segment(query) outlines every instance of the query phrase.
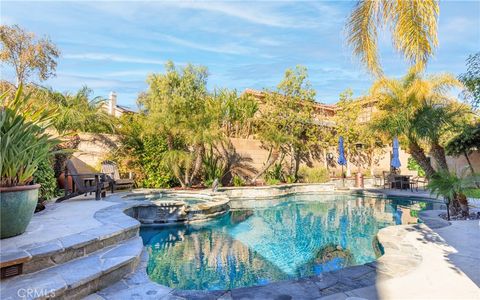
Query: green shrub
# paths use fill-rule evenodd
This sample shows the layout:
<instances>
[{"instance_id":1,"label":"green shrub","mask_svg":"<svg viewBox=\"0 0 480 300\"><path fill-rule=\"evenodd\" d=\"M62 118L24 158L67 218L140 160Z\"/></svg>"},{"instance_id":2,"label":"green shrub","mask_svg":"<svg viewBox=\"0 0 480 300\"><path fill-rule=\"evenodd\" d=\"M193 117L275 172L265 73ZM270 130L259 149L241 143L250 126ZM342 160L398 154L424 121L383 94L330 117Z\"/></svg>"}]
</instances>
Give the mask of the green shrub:
<instances>
[{"instance_id":1,"label":"green shrub","mask_svg":"<svg viewBox=\"0 0 480 300\"><path fill-rule=\"evenodd\" d=\"M159 136L149 135L142 138L143 147L136 153L140 156L139 163L143 172L141 175L141 186L147 188L167 188L177 184L173 175L161 161L161 155L167 150L167 146L165 140Z\"/></svg>"},{"instance_id":2,"label":"green shrub","mask_svg":"<svg viewBox=\"0 0 480 300\"><path fill-rule=\"evenodd\" d=\"M59 195L59 192L57 184L57 180L55 177L55 173L51 162L47 159L40 161L37 169L33 175L34 182L41 185L39 192L39 202L46 201L51 199Z\"/></svg>"},{"instance_id":3,"label":"green shrub","mask_svg":"<svg viewBox=\"0 0 480 300\"><path fill-rule=\"evenodd\" d=\"M239 176L234 176L232 179L233 186L237 187L242 186L246 185L245 184L245 181Z\"/></svg>"},{"instance_id":4,"label":"green shrub","mask_svg":"<svg viewBox=\"0 0 480 300\"><path fill-rule=\"evenodd\" d=\"M220 182L223 176L224 172L221 163L220 158L213 153L213 149L210 147L210 151L205 154L203 158L203 181L205 186L210 187L212 186L214 179L218 179Z\"/></svg>"},{"instance_id":5,"label":"green shrub","mask_svg":"<svg viewBox=\"0 0 480 300\"><path fill-rule=\"evenodd\" d=\"M321 183L328 182L330 179L328 172L329 171L325 168L320 167L312 168L302 166L299 170L299 176L303 182L310 183Z\"/></svg>"},{"instance_id":6,"label":"green shrub","mask_svg":"<svg viewBox=\"0 0 480 300\"><path fill-rule=\"evenodd\" d=\"M425 172L413 157L409 157L407 163L407 169L413 171L417 171L418 176L423 177L425 177Z\"/></svg>"},{"instance_id":7,"label":"green shrub","mask_svg":"<svg viewBox=\"0 0 480 300\"><path fill-rule=\"evenodd\" d=\"M283 167L281 163L276 163L266 172L265 177L265 181L268 185L269 183L270 182L274 182L271 184L276 184L284 181L284 176Z\"/></svg>"},{"instance_id":8,"label":"green shrub","mask_svg":"<svg viewBox=\"0 0 480 300\"><path fill-rule=\"evenodd\" d=\"M265 183L268 185L275 185L280 183L281 181L279 179L271 178L266 178Z\"/></svg>"}]
</instances>

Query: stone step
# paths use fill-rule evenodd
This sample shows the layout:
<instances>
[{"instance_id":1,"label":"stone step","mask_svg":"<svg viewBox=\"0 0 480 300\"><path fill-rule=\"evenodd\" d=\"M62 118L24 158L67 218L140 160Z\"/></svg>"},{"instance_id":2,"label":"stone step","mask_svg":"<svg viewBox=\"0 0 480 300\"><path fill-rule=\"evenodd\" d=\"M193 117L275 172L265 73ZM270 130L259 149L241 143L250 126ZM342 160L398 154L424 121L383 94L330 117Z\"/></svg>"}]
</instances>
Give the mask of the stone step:
<instances>
[{"instance_id":1,"label":"stone step","mask_svg":"<svg viewBox=\"0 0 480 300\"><path fill-rule=\"evenodd\" d=\"M34 273L22 275L2 281L0 289L1 298L4 300L11 299L55 299L59 298L74 299L79 299L108 286L118 281L127 274L131 273L138 264L143 248L143 243L141 237L135 236L135 237L117 244L101 249L86 256L69 261Z\"/></svg>"},{"instance_id":2,"label":"stone step","mask_svg":"<svg viewBox=\"0 0 480 300\"><path fill-rule=\"evenodd\" d=\"M60 238L40 243L31 244L19 247L9 247L2 245L0 253L0 266L2 269L17 265L21 265L22 270L22 274L28 274L65 263L72 260L89 255L91 253L116 244L122 241L130 239L138 235L140 224L139 222L123 214L110 217L107 224L78 233L67 235Z\"/></svg>"}]
</instances>

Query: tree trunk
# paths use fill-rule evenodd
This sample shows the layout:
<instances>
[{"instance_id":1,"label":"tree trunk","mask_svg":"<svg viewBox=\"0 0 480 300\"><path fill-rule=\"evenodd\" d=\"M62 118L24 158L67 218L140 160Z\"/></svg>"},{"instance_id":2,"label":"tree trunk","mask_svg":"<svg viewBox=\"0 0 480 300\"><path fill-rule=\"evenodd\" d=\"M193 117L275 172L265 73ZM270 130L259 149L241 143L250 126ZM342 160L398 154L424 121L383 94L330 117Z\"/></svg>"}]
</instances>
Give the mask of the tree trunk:
<instances>
[{"instance_id":1,"label":"tree trunk","mask_svg":"<svg viewBox=\"0 0 480 300\"><path fill-rule=\"evenodd\" d=\"M447 161L446 163L446 158L444 148L437 143L432 143L431 146L431 153L434 158L436 161L440 169L440 170L448 172L449 171Z\"/></svg>"},{"instance_id":2,"label":"tree trunk","mask_svg":"<svg viewBox=\"0 0 480 300\"><path fill-rule=\"evenodd\" d=\"M193 170L189 180L191 185L193 181L200 171L202 166L203 159L205 151L205 146L201 143L196 145L195 150L196 154L196 158Z\"/></svg>"},{"instance_id":3,"label":"tree trunk","mask_svg":"<svg viewBox=\"0 0 480 300\"><path fill-rule=\"evenodd\" d=\"M173 150L174 148L174 139L172 135L168 134L167 137L167 147L169 150Z\"/></svg>"},{"instance_id":4,"label":"tree trunk","mask_svg":"<svg viewBox=\"0 0 480 300\"><path fill-rule=\"evenodd\" d=\"M412 156L425 172L427 178L431 178L435 173L435 171L432 166L425 154L423 149L415 142L414 141L410 141L409 145L409 149Z\"/></svg>"},{"instance_id":5,"label":"tree trunk","mask_svg":"<svg viewBox=\"0 0 480 300\"><path fill-rule=\"evenodd\" d=\"M268 159L264 167L252 178L251 182L254 183L255 183L257 179L267 171L277 160L280 154L279 150L275 148L272 148Z\"/></svg>"}]
</instances>

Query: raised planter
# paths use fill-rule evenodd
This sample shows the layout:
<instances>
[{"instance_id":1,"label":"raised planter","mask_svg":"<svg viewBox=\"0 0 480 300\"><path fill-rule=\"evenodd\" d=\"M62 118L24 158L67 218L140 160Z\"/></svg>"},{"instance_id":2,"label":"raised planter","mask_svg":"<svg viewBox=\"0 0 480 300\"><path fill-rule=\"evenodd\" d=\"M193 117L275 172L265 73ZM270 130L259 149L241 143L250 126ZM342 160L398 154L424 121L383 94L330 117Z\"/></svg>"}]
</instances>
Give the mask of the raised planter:
<instances>
[{"instance_id":1,"label":"raised planter","mask_svg":"<svg viewBox=\"0 0 480 300\"><path fill-rule=\"evenodd\" d=\"M38 191L41 185L37 184L38 185L30 185L10 187L4 187L0 188L0 230L1 234L0 238L2 239L15 236L24 233L32 217L38 201Z\"/></svg>"}]
</instances>

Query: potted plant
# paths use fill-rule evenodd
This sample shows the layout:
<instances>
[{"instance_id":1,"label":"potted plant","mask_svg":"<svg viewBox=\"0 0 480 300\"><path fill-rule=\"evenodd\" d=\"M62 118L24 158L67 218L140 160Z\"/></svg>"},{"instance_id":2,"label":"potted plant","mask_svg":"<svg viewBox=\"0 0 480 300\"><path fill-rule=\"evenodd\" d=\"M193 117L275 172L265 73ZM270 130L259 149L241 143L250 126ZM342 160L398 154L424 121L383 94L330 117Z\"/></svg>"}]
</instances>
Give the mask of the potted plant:
<instances>
[{"instance_id":1,"label":"potted plant","mask_svg":"<svg viewBox=\"0 0 480 300\"><path fill-rule=\"evenodd\" d=\"M0 110L0 228L2 239L22 234L26 229L33 215L38 199L38 190L40 185L32 184L33 175L40 163L52 154L51 148L59 142L44 131L50 126L51 115L45 109L34 109L32 103L28 101L28 97L22 97L22 87L19 88L13 97L6 93L0 96L1 103Z\"/></svg>"}]
</instances>

